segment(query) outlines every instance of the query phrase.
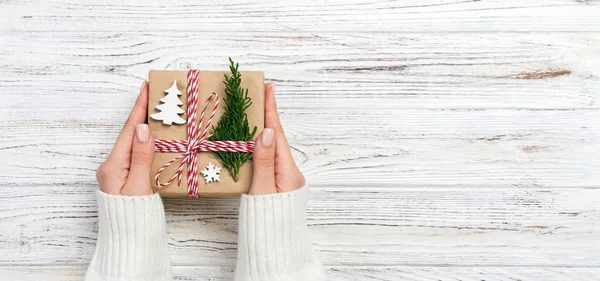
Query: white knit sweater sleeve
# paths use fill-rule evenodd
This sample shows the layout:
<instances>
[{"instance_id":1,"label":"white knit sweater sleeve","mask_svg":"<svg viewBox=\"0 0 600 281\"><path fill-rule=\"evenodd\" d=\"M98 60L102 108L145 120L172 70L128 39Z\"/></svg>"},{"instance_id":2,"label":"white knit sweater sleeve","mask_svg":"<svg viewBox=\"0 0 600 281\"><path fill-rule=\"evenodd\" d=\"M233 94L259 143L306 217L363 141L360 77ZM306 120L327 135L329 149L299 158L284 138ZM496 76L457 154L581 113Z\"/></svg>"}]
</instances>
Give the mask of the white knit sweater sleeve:
<instances>
[{"instance_id":1,"label":"white knit sweater sleeve","mask_svg":"<svg viewBox=\"0 0 600 281\"><path fill-rule=\"evenodd\" d=\"M304 187L296 191L264 195L242 195L239 218L238 243L238 254L235 281L320 281L327 279L323 268L315 255L308 233L306 217L306 209L308 188Z\"/></svg>"},{"instance_id":2,"label":"white knit sweater sleeve","mask_svg":"<svg viewBox=\"0 0 600 281\"><path fill-rule=\"evenodd\" d=\"M307 187L296 191L267 195L243 195L241 199L238 242L238 258L235 276L235 281L296 281L303 280L319 281L326 280L324 270L316 258L307 234L306 215ZM96 249L86 275L85 281L165 281L172 280L171 268L168 256L164 209L160 196L156 194L144 196L131 196L111 195L98 191L97 196L98 204L99 226Z\"/></svg>"},{"instance_id":3,"label":"white knit sweater sleeve","mask_svg":"<svg viewBox=\"0 0 600 281\"><path fill-rule=\"evenodd\" d=\"M167 251L167 242L164 209L160 196L156 194L141 196L130 196L112 195L97 191L98 211L99 220L98 237L96 249L88 269L85 280L90 281L163 281L172 280L170 263Z\"/></svg>"}]
</instances>

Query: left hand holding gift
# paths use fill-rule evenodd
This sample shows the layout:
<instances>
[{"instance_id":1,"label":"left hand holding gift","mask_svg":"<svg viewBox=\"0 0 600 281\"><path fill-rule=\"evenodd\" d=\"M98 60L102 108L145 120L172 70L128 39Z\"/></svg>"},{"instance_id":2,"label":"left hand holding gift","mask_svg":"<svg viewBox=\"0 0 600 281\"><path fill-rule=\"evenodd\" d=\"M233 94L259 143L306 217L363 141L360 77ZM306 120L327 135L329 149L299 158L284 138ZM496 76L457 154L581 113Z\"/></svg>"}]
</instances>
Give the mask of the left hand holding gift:
<instances>
[{"instance_id":1,"label":"left hand holding gift","mask_svg":"<svg viewBox=\"0 0 600 281\"><path fill-rule=\"evenodd\" d=\"M153 193L151 186L149 177L154 154L154 139L147 124L145 124L148 104L148 84L145 80L140 90L140 93L132 110L107 160L99 166L96 172L97 180L101 191L109 194L124 195L148 195Z\"/></svg>"}]
</instances>

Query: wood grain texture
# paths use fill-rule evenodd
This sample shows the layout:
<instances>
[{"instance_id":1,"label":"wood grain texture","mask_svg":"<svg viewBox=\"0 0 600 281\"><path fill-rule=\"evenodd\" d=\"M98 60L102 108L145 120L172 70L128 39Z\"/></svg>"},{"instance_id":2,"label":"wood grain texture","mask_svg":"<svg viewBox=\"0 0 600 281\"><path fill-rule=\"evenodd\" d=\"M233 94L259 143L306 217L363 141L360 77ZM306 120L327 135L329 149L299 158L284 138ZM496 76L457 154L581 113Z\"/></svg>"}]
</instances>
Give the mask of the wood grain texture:
<instances>
[{"instance_id":1,"label":"wood grain texture","mask_svg":"<svg viewBox=\"0 0 600 281\"><path fill-rule=\"evenodd\" d=\"M96 241L95 168L106 158L135 97L136 90L149 69L224 69L230 55L249 69L265 70L268 80L276 81L281 117L297 161L314 187L309 208L309 222L319 256L325 263L333 280L545 280L597 280L600 275L600 104L600 2L561 0L519 1L404 0L286 1L180 1L166 4L162 1L36 0L0 1L0 199L0 280L82 280ZM169 240L176 280L231 280L236 250L237 199L166 200Z\"/></svg>"},{"instance_id":2,"label":"wood grain texture","mask_svg":"<svg viewBox=\"0 0 600 281\"><path fill-rule=\"evenodd\" d=\"M295 38L292 33L266 37L260 33L237 34L231 37L200 33L191 35L155 33L144 34L94 33L3 34L6 44L0 47L6 54L0 64L2 98L0 126L6 133L1 136L0 157L24 160L7 163L0 171L0 182L22 185L91 184L95 168L106 156L135 97L136 86L151 68L223 68L227 54L239 54L248 68L267 69L268 79L277 81L281 115L297 157L311 182L322 185L402 185L575 186L595 186L600 180L597 148L600 119L597 100L600 93L599 75L596 65L600 64L599 33L521 35L517 34L436 34L432 35L346 34ZM21 178L27 169L32 166L38 173ZM179 38L182 46L171 46L173 36ZM347 150L348 144L358 149Z\"/></svg>"},{"instance_id":3,"label":"wood grain texture","mask_svg":"<svg viewBox=\"0 0 600 281\"><path fill-rule=\"evenodd\" d=\"M249 30L269 33L275 31L298 31L317 32L321 31L348 32L358 31L363 32L485 32L508 31L514 32L555 31L571 32L600 31L600 24L597 19L600 9L597 1L572 1L556 0L534 1L506 0L502 1L442 0L373 1L357 0L333 1L249 1L241 0L224 2L220 1L199 2L190 0L165 5L163 1L133 1L119 2L66 0L52 1L11 1L0 3L0 10L11 12L0 19L1 31L76 31L85 32L108 31L124 31L143 32L160 30L165 31L237 32Z\"/></svg>"},{"instance_id":4,"label":"wood grain texture","mask_svg":"<svg viewBox=\"0 0 600 281\"><path fill-rule=\"evenodd\" d=\"M53 118L73 118L84 112L99 117L127 109L143 79L147 79L149 69L184 69L190 67L205 69L225 69L228 55L240 61L243 69L265 70L266 78L277 83L279 105L281 109L312 109L323 111L331 108L348 109L594 109L600 108L600 72L597 67L600 63L600 33L488 34L448 34L328 33L316 34L281 32L266 36L260 32L248 32L232 34L165 32L124 33L116 32L89 33L67 32L45 33L0 33L0 78L4 106L10 108L5 117L10 119ZM29 105L38 108L33 112L27 111Z\"/></svg>"},{"instance_id":5,"label":"wood grain texture","mask_svg":"<svg viewBox=\"0 0 600 281\"><path fill-rule=\"evenodd\" d=\"M283 110L281 117L297 161L310 183L321 186L336 185L361 186L425 186L429 185L444 186L458 185L465 186L552 186L557 187L580 186L598 187L600 164L600 112L595 110L539 111L501 110L472 111L440 110L341 110L334 109L326 111L306 110ZM6 132L0 136L0 158L16 160L4 163L0 172L0 184L15 186L95 184L95 168L107 157L129 109L114 109L115 114L100 116L91 113L67 115L70 120L35 119L19 121L17 128L12 120L0 120L0 131Z\"/></svg>"},{"instance_id":6,"label":"wood grain texture","mask_svg":"<svg viewBox=\"0 0 600 281\"><path fill-rule=\"evenodd\" d=\"M509 267L412 267L408 266L396 267L377 267L335 266L328 269L328 274L331 281L388 281L392 280L415 281L481 281L483 277L487 281L520 280L533 280L556 281L572 280L585 281L596 281L600 273L600 269L588 267L582 268L552 267ZM22 266L0 267L0 279L4 281L36 281L40 280L53 281L77 281L82 280L86 270L86 265L75 265L73 266L54 266L50 267L40 266ZM232 281L234 268L230 266L173 266L174 280L221 281Z\"/></svg>"},{"instance_id":7,"label":"wood grain texture","mask_svg":"<svg viewBox=\"0 0 600 281\"><path fill-rule=\"evenodd\" d=\"M309 227L319 256L327 266L408 266L412 265L443 266L600 266L600 208L597 202L600 189L548 189L408 188L313 188L308 213ZM0 253L0 265L7 266L25 264L36 265L51 264L55 265L86 264L92 255L96 239L96 211L94 187L44 187L20 188L2 187L0 201ZM171 258L174 265L198 265L231 266L235 265L238 199L204 199L200 200L170 199L165 201Z\"/></svg>"}]
</instances>

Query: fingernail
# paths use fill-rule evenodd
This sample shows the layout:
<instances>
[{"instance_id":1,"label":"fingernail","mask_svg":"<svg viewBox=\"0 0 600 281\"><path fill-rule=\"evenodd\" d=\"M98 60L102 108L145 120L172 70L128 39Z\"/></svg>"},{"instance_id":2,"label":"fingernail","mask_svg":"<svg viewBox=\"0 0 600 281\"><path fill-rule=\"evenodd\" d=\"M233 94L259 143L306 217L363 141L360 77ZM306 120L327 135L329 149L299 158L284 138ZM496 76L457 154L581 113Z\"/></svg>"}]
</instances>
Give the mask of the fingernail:
<instances>
[{"instance_id":1,"label":"fingernail","mask_svg":"<svg viewBox=\"0 0 600 281\"><path fill-rule=\"evenodd\" d=\"M140 89L143 89L145 86L147 82L148 81L144 80L141 85Z\"/></svg>"},{"instance_id":2,"label":"fingernail","mask_svg":"<svg viewBox=\"0 0 600 281\"><path fill-rule=\"evenodd\" d=\"M275 93L275 84L272 80L270 83L270 84L272 92Z\"/></svg>"},{"instance_id":3,"label":"fingernail","mask_svg":"<svg viewBox=\"0 0 600 281\"><path fill-rule=\"evenodd\" d=\"M136 138L138 142L144 143L148 141L149 137L149 128L147 124L137 124L136 127Z\"/></svg>"},{"instance_id":4,"label":"fingernail","mask_svg":"<svg viewBox=\"0 0 600 281\"><path fill-rule=\"evenodd\" d=\"M262 133L261 136L261 142L262 146L268 148L272 146L273 145L274 137L274 130L270 128L265 128Z\"/></svg>"}]
</instances>

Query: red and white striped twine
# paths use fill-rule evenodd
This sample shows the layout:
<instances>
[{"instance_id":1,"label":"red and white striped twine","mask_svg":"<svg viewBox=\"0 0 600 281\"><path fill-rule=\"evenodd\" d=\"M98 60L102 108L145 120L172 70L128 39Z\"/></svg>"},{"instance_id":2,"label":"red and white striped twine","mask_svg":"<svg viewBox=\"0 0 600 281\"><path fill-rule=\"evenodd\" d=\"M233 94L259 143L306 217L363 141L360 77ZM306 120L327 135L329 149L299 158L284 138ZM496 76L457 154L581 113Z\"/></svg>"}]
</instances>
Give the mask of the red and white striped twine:
<instances>
[{"instance_id":1,"label":"red and white striped twine","mask_svg":"<svg viewBox=\"0 0 600 281\"><path fill-rule=\"evenodd\" d=\"M250 141L207 141L211 135L208 131L218 107L219 102L219 98L216 92L213 92L207 99L201 112L198 127L197 125L196 115L198 103L198 80L199 70L191 70L188 72L187 105L187 140L155 140L155 152L181 152L182 154L170 160L159 169L155 175L155 182L157 187L161 188L167 186L177 179L180 186L184 164L187 164L187 173L188 195L191 198L198 198L197 161L197 152L214 152L218 151L231 152L252 152L254 148L254 142ZM173 176L167 182L161 183L159 180L159 176L165 169L178 160L182 160ZM215 102L211 113L200 136L200 129L202 127L204 115L210 101L214 96Z\"/></svg>"}]
</instances>

